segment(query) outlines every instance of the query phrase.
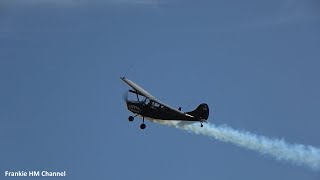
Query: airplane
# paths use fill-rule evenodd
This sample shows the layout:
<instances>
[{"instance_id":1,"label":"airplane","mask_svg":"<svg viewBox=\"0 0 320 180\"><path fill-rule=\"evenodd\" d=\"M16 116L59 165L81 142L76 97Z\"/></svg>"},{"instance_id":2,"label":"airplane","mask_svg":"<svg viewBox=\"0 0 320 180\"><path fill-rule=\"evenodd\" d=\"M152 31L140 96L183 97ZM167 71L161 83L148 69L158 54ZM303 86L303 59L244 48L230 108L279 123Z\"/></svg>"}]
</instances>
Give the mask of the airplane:
<instances>
[{"instance_id":1,"label":"airplane","mask_svg":"<svg viewBox=\"0 0 320 180\"><path fill-rule=\"evenodd\" d=\"M146 128L144 121L145 118L153 120L169 120L192 121L196 121L200 122L202 128L204 122L206 122L209 116L209 106L205 103L200 104L195 110L188 112L182 112L180 107L177 109L170 106L162 102L153 96L141 87L135 83L128 79L124 77L120 77L125 83L129 85L132 89L128 89L130 93L136 94L137 99L136 101L132 100L128 100L126 97L126 101L127 109L132 112L135 116L129 116L128 119L131 123L134 119L134 117L138 116L142 117L143 121L139 128L144 129ZM139 99L139 95L145 98L142 100Z\"/></svg>"}]
</instances>

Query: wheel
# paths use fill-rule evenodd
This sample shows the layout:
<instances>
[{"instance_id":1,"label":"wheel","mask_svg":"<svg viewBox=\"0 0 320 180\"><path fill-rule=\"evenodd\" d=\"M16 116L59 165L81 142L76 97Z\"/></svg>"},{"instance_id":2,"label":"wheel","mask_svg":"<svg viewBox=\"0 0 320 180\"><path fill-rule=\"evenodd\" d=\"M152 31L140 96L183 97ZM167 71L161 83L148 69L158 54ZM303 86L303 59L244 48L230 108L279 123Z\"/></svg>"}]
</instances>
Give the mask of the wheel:
<instances>
[{"instance_id":1,"label":"wheel","mask_svg":"<svg viewBox=\"0 0 320 180\"><path fill-rule=\"evenodd\" d=\"M203 124L201 124L201 127L203 127Z\"/></svg>"},{"instance_id":2,"label":"wheel","mask_svg":"<svg viewBox=\"0 0 320 180\"><path fill-rule=\"evenodd\" d=\"M133 116L129 116L128 119L131 123L134 119L134 117Z\"/></svg>"},{"instance_id":3,"label":"wheel","mask_svg":"<svg viewBox=\"0 0 320 180\"><path fill-rule=\"evenodd\" d=\"M145 129L146 127L146 125L145 124L141 124L140 127L141 129Z\"/></svg>"}]
</instances>

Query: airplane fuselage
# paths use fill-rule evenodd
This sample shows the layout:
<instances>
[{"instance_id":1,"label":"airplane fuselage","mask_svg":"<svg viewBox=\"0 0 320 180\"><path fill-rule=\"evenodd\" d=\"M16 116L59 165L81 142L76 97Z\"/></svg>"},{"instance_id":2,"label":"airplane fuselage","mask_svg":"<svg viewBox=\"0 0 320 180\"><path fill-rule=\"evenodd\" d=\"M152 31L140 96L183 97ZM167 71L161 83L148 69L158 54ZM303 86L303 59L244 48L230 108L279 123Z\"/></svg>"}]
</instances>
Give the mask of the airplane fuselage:
<instances>
[{"instance_id":1,"label":"airplane fuselage","mask_svg":"<svg viewBox=\"0 0 320 180\"><path fill-rule=\"evenodd\" d=\"M195 121L203 121L203 120L195 118L196 117L189 117L188 115L182 114L178 114L172 111L164 106L158 105L160 106L154 105L149 105L142 102L136 101L129 101L128 100L127 105L128 110L135 114L145 117L148 117L152 119L171 120L176 120Z\"/></svg>"}]
</instances>

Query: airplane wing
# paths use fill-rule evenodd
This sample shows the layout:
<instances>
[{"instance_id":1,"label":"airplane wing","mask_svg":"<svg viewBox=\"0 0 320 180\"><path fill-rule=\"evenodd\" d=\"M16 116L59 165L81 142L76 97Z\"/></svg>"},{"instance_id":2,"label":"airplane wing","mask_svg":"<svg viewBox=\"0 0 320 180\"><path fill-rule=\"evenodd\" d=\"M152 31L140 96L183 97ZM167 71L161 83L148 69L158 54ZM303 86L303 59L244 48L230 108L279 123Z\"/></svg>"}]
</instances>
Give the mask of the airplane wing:
<instances>
[{"instance_id":1,"label":"airplane wing","mask_svg":"<svg viewBox=\"0 0 320 180\"><path fill-rule=\"evenodd\" d=\"M124 77L121 77L121 79L135 90L138 94L146 97L150 99L151 100L155 101L157 99L141 87L135 83L128 79Z\"/></svg>"},{"instance_id":2,"label":"airplane wing","mask_svg":"<svg viewBox=\"0 0 320 180\"><path fill-rule=\"evenodd\" d=\"M135 83L128 79L124 77L121 77L122 80L130 86L140 95L144 96L152 101L153 101L159 104L164 106L169 109L175 112L176 113L187 116L192 117L194 116L187 114L186 114L166 104L162 102L153 96L141 87Z\"/></svg>"}]
</instances>

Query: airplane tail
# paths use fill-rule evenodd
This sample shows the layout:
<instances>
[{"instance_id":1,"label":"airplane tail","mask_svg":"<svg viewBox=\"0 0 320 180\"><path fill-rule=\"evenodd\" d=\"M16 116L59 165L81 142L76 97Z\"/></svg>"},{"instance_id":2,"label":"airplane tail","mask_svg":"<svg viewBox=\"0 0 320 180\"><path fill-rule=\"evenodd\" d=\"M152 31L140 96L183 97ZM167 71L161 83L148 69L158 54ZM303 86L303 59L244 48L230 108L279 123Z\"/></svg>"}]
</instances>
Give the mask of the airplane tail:
<instances>
[{"instance_id":1,"label":"airplane tail","mask_svg":"<svg viewBox=\"0 0 320 180\"><path fill-rule=\"evenodd\" d=\"M195 117L202 120L205 119L203 120L207 120L209 115L209 108L207 104L205 103L203 103L199 105L194 111L186 112L186 113Z\"/></svg>"}]
</instances>

